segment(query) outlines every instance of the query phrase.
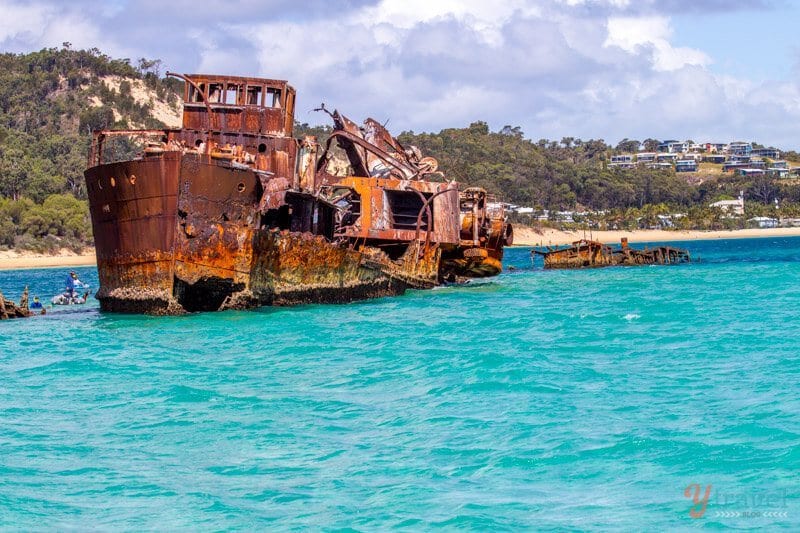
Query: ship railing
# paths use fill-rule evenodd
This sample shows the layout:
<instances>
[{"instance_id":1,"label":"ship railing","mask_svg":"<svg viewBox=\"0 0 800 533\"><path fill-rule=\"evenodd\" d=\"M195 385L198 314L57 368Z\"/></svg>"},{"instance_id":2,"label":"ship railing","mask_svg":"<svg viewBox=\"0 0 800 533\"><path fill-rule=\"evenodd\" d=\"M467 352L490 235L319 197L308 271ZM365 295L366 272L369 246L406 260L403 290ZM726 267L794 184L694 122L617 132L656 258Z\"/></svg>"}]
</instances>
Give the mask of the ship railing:
<instances>
[{"instance_id":1,"label":"ship railing","mask_svg":"<svg viewBox=\"0 0 800 533\"><path fill-rule=\"evenodd\" d=\"M87 167L93 167L104 163L104 149L106 146L106 140L110 138L123 137L138 139L144 142L149 138L158 138L160 142L166 143L172 138L171 130L163 129L148 129L146 130L95 130L93 133L93 139L90 148L87 163Z\"/></svg>"}]
</instances>

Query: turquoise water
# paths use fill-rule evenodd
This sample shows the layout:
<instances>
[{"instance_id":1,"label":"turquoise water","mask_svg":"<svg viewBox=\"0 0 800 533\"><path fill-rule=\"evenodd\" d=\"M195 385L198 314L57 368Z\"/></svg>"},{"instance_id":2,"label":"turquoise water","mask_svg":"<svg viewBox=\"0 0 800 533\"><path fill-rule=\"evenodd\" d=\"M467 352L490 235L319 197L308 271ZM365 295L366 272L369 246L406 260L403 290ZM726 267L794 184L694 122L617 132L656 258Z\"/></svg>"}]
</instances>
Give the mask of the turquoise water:
<instances>
[{"instance_id":1,"label":"turquoise water","mask_svg":"<svg viewBox=\"0 0 800 533\"><path fill-rule=\"evenodd\" d=\"M509 250L506 263L518 268L493 280L342 306L323 305L160 318L99 314L96 303L27 320L0 322L0 529L281 529L300 528L521 530L546 528L651 530L696 527L799 527L800 511L800 238L697 242L684 245L703 261L693 265L550 272L531 269L527 248ZM65 270L0 271L0 291L15 297L26 282L40 296L58 292ZM693 502L683 492L692 483L712 487L704 517L690 518ZM80 277L97 286L94 268L84 268Z\"/></svg>"}]
</instances>

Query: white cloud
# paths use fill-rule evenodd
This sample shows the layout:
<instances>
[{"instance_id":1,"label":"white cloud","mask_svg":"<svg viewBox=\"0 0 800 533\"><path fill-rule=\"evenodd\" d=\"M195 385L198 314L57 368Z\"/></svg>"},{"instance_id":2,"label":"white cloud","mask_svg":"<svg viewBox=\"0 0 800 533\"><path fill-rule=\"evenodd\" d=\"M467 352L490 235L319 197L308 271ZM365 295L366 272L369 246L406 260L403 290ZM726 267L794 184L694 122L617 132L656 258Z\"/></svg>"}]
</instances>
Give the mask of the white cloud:
<instances>
[{"instance_id":1,"label":"white cloud","mask_svg":"<svg viewBox=\"0 0 800 533\"><path fill-rule=\"evenodd\" d=\"M300 7L287 0L231 0L223 12L192 9L193 3L176 0L160 7L155 0L107 3L102 9L84 0L64 4L51 0L35 0L25 3L0 0L0 41L7 50L26 51L70 41L76 47L96 46L113 57L157 57L165 60L165 68L185 72L204 71L288 79L298 90L297 119L314 123L326 120L322 115L308 115L322 100L357 119L372 115L381 121L389 119L392 132L410 128L418 131L463 126L474 120L487 120L493 128L519 124L531 138L603 138L612 142L622 138L715 136L722 140L737 137L796 148L797 136L792 125L800 121L800 90L796 82L751 80L713 73L713 58L702 49L683 46L674 37L671 6L707 13L711 25L722 0L510 0L500 3L472 0L349 0L346 8L321 0Z\"/></svg>"},{"instance_id":2,"label":"white cloud","mask_svg":"<svg viewBox=\"0 0 800 533\"><path fill-rule=\"evenodd\" d=\"M610 17L607 24L608 36L604 44L605 47L616 46L632 54L645 52L650 47L653 51L653 65L656 70L665 71L676 70L688 65L708 66L712 61L703 51L682 47L673 47L669 42L672 32L668 18L664 16L646 16L644 17Z\"/></svg>"},{"instance_id":3,"label":"white cloud","mask_svg":"<svg viewBox=\"0 0 800 533\"><path fill-rule=\"evenodd\" d=\"M43 26L56 15L57 10L50 6L34 4L19 4L15 2L1 2L0 7L3 15L0 19L0 42L12 39L19 39L33 45L42 37Z\"/></svg>"}]
</instances>

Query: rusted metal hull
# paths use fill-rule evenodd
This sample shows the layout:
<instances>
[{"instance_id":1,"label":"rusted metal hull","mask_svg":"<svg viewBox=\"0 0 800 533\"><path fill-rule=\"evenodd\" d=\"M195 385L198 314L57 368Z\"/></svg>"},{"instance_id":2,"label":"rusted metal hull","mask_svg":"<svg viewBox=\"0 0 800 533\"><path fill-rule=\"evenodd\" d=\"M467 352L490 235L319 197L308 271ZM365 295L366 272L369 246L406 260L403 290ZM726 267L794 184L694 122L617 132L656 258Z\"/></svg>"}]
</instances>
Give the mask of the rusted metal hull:
<instances>
[{"instance_id":1,"label":"rusted metal hull","mask_svg":"<svg viewBox=\"0 0 800 533\"><path fill-rule=\"evenodd\" d=\"M261 213L258 208L263 192L258 176L253 171L221 166L197 156L167 153L158 161L129 161L93 167L86 172L95 239L100 288L96 296L105 311L154 314L179 314L184 312L321 302L338 303L403 293L408 288L430 288L437 283L439 256L435 249L428 252L427 261L416 243L401 258L392 260L375 247L364 246L358 249L338 244L310 232L259 228Z\"/></svg>"}]
</instances>

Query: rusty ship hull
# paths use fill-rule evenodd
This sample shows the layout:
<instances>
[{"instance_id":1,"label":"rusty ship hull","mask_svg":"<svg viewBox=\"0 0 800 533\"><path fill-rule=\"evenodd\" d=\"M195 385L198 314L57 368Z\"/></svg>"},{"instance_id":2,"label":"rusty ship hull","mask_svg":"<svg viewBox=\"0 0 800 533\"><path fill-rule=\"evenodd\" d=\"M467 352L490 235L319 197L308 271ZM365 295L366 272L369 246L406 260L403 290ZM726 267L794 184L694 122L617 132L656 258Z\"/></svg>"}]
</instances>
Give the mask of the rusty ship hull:
<instances>
[{"instance_id":1,"label":"rusty ship hull","mask_svg":"<svg viewBox=\"0 0 800 533\"><path fill-rule=\"evenodd\" d=\"M504 215L480 188L463 191L436 171L436 162L402 146L371 118L361 127L333 112L335 128L324 149L314 138L292 138L294 91L285 81L212 76L181 76L186 82L183 128L159 130L97 131L85 173L96 248L100 288L96 296L103 311L164 314L321 302L336 303L404 293L409 288L431 288L441 283L500 273L503 247L513 236ZM141 151L134 157L108 163L107 142L117 137L138 139Z\"/></svg>"},{"instance_id":2,"label":"rusty ship hull","mask_svg":"<svg viewBox=\"0 0 800 533\"><path fill-rule=\"evenodd\" d=\"M103 310L133 313L163 314L269 305L289 305L314 302L341 303L361 299L401 294L408 288L428 288L435 284L435 272L406 272L393 262L352 248L339 246L303 227L280 229L258 228L261 216L257 209L261 192L258 177L251 171L221 167L177 152L167 153L157 161L129 161L93 167L86 175L91 198L90 207L95 238L100 289L96 295ZM313 210L323 210L329 207L305 195L298 195L293 204Z\"/></svg>"}]
</instances>

